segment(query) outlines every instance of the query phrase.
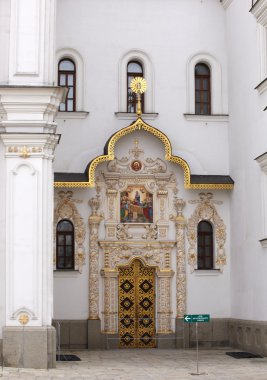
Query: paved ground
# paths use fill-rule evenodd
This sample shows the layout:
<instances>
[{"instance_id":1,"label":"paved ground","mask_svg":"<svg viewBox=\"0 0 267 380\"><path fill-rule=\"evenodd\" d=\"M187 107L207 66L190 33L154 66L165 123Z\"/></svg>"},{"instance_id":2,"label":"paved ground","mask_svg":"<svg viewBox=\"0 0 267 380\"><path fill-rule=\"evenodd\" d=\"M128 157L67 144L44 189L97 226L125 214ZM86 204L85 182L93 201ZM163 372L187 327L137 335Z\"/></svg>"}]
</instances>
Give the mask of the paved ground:
<instances>
[{"instance_id":1,"label":"paved ground","mask_svg":"<svg viewBox=\"0 0 267 380\"><path fill-rule=\"evenodd\" d=\"M225 349L203 350L200 351L200 372L206 372L206 375L194 376L189 373L196 372L196 354L194 350L165 350L151 349L149 350L120 350L98 351L78 351L72 352L81 358L81 362L64 362L58 363L56 369L44 370L4 368L3 373L0 366L0 377L2 374L2 379L34 379L43 380L48 379L55 380L64 379L81 380L85 379L96 380L183 380L191 379L224 380L267 380L267 358L257 359L235 359L225 355Z\"/></svg>"}]
</instances>

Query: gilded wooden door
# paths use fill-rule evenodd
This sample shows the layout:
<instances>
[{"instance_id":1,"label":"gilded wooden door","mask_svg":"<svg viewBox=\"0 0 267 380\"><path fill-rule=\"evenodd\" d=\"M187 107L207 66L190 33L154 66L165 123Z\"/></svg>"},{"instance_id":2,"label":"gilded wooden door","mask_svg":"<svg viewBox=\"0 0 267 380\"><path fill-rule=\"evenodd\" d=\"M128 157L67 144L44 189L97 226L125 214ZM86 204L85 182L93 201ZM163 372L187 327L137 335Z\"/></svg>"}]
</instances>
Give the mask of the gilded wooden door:
<instances>
[{"instance_id":1,"label":"gilded wooden door","mask_svg":"<svg viewBox=\"0 0 267 380\"><path fill-rule=\"evenodd\" d=\"M155 335L155 269L146 267L137 259L133 261L132 266L119 268L119 348L152 348L156 346Z\"/></svg>"}]
</instances>

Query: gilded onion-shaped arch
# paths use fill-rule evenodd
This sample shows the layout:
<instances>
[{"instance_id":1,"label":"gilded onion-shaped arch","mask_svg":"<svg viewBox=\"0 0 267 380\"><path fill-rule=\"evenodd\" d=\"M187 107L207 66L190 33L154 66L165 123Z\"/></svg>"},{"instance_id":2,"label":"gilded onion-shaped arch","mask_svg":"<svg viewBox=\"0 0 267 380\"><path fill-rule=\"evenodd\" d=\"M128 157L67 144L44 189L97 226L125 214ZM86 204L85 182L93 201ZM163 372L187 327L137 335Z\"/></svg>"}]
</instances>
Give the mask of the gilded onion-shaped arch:
<instances>
[{"instance_id":1,"label":"gilded onion-shaped arch","mask_svg":"<svg viewBox=\"0 0 267 380\"><path fill-rule=\"evenodd\" d=\"M127 127L123 128L112 135L107 142L104 149L104 154L96 157L88 164L86 169L87 181L79 182L54 182L54 186L58 188L90 188L95 186L95 175L97 166L106 161L112 161L115 157L115 146L118 140L125 136L138 130L142 130L147 131L161 140L165 148L165 159L170 162L180 165L182 167L184 174L184 187L187 189L232 189L234 185L230 184L206 183L202 184L198 183L191 183L190 178L191 180L190 170L189 166L185 160L172 154L172 147L169 139L163 132L145 123L140 117Z\"/></svg>"},{"instance_id":2,"label":"gilded onion-shaped arch","mask_svg":"<svg viewBox=\"0 0 267 380\"><path fill-rule=\"evenodd\" d=\"M88 186L94 186L95 182L95 175L96 167L101 163L105 161L113 160L115 157L115 146L118 140L127 135L137 130L143 130L148 132L152 134L161 140L164 145L165 149L165 159L172 162L179 164L183 168L184 172L184 183L186 188L190 183L190 169L186 161L179 157L172 155L172 151L171 144L168 138L164 133L157 129L151 126L146 123L139 117L136 121L129 126L122 129L112 135L106 144L104 151L105 154L97 157L87 166L89 179Z\"/></svg>"}]
</instances>

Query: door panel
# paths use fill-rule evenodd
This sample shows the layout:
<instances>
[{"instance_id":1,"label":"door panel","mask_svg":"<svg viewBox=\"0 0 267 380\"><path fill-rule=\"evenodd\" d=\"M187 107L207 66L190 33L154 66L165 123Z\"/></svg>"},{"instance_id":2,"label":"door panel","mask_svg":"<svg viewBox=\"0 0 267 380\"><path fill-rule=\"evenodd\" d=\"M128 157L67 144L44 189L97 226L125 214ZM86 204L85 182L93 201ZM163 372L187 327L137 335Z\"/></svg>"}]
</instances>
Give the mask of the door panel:
<instances>
[{"instance_id":1,"label":"door panel","mask_svg":"<svg viewBox=\"0 0 267 380\"><path fill-rule=\"evenodd\" d=\"M155 335L155 269L143 266L139 260L135 260L130 267L125 267L119 268L119 346L122 348L152 348L156 346Z\"/></svg>"}]
</instances>

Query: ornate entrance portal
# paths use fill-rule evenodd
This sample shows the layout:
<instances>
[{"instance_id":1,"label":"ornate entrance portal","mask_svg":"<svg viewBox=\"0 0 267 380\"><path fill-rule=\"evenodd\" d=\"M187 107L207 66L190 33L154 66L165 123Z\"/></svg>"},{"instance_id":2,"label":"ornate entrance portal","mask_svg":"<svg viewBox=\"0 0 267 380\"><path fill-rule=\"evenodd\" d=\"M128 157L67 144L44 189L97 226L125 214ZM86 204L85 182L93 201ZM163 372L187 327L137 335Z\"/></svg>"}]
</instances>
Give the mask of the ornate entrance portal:
<instances>
[{"instance_id":1,"label":"ornate entrance portal","mask_svg":"<svg viewBox=\"0 0 267 380\"><path fill-rule=\"evenodd\" d=\"M123 267L119 268L119 346L122 348L152 348L156 346L155 331L155 269L143 265L140 260L135 259L130 266Z\"/></svg>"},{"instance_id":2,"label":"ornate entrance portal","mask_svg":"<svg viewBox=\"0 0 267 380\"><path fill-rule=\"evenodd\" d=\"M88 202L93 211L89 218L90 248L89 261L89 318L92 331L97 323L113 347L128 348L164 347L166 340L173 336L176 322L175 317L181 318L185 312L186 290L185 259L185 222L182 211L186 202L177 198L178 190L176 177L161 157L146 157L144 150L140 148L137 136L146 144L150 143L145 132L138 132L128 142L130 147L128 156L109 161L98 174L96 179L97 195ZM176 311L172 294L174 270L173 269L175 249L177 258L176 297ZM170 240L170 236L175 235L176 239ZM104 336L99 334L99 341ZM99 269L102 278L99 277Z\"/></svg>"}]
</instances>

